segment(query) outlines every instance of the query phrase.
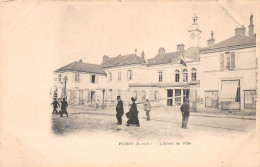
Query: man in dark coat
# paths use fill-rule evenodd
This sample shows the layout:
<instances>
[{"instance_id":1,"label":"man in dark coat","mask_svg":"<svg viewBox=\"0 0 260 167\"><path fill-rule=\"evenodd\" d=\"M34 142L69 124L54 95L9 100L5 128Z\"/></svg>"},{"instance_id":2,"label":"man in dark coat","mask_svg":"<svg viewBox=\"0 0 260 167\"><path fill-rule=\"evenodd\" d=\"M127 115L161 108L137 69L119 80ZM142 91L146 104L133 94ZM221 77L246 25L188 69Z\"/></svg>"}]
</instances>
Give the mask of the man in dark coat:
<instances>
[{"instance_id":1,"label":"man in dark coat","mask_svg":"<svg viewBox=\"0 0 260 167\"><path fill-rule=\"evenodd\" d=\"M180 109L182 113L182 128L187 129L187 125L189 116L189 103L187 99L181 106Z\"/></svg>"},{"instance_id":2,"label":"man in dark coat","mask_svg":"<svg viewBox=\"0 0 260 167\"><path fill-rule=\"evenodd\" d=\"M60 107L59 103L56 99L55 97L54 100L51 104L52 106L53 104L53 110L52 114L55 114L53 113L58 114L57 108Z\"/></svg>"},{"instance_id":3,"label":"man in dark coat","mask_svg":"<svg viewBox=\"0 0 260 167\"><path fill-rule=\"evenodd\" d=\"M117 111L116 116L116 117L118 121L117 125L122 125L122 116L124 113L123 103L120 96L117 96L117 100L118 102L116 108L116 113Z\"/></svg>"},{"instance_id":4,"label":"man in dark coat","mask_svg":"<svg viewBox=\"0 0 260 167\"><path fill-rule=\"evenodd\" d=\"M128 120L126 125L129 126L131 124L133 124L137 126L138 127L140 127L140 125L138 117L138 112L137 107L135 101L136 101L135 98L132 97L131 100L132 100L132 104L129 112L130 113L129 120Z\"/></svg>"},{"instance_id":5,"label":"man in dark coat","mask_svg":"<svg viewBox=\"0 0 260 167\"><path fill-rule=\"evenodd\" d=\"M64 97L62 102L61 100L61 108L60 117L64 116L63 115L64 112L67 116L68 118L67 108L68 104L66 100L65 99Z\"/></svg>"}]
</instances>

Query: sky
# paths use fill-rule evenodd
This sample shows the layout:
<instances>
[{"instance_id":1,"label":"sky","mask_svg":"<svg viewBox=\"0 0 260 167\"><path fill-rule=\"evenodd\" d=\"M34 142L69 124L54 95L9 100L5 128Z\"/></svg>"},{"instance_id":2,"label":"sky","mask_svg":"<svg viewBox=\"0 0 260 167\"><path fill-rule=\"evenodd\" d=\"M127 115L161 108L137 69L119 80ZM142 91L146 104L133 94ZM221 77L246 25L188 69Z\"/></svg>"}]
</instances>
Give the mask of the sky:
<instances>
[{"instance_id":1,"label":"sky","mask_svg":"<svg viewBox=\"0 0 260 167\"><path fill-rule=\"evenodd\" d=\"M56 65L54 68L58 68L72 62L81 59L85 62L101 64L103 55L111 57L134 53L136 47L138 56L144 50L146 58L151 58L156 55L160 47L164 47L167 52L171 52L176 51L176 45L182 43L188 48L189 46L189 35L188 30L192 22L192 17L195 12L198 17L198 23L202 31L201 37L201 46L206 47L206 41L210 36L210 32L214 30L216 42L219 42L234 35L234 29L242 25L248 26L250 14L255 12L255 5L251 3L238 4L233 1L221 2L212 2L204 3L194 2L184 3L167 1L165 2L155 1L152 3L124 1L96 2L68 1L46 2L38 1L34 3L31 2L9 5L18 10L10 11L6 10L9 15L1 18L9 24L5 30L0 32L11 35L14 40L10 41L18 46L17 50L20 56L31 54L35 54L33 49L38 50L40 55L46 51L48 55L44 57L52 58ZM196 10L193 9L196 4Z\"/></svg>"}]
</instances>

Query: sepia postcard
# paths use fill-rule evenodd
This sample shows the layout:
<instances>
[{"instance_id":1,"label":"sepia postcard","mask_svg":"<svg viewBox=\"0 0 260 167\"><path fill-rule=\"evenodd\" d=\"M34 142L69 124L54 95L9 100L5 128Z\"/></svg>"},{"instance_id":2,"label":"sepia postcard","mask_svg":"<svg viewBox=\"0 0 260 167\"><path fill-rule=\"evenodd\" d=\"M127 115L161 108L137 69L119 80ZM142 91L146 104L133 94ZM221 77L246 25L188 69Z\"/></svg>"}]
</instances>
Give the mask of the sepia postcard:
<instances>
[{"instance_id":1,"label":"sepia postcard","mask_svg":"<svg viewBox=\"0 0 260 167\"><path fill-rule=\"evenodd\" d=\"M260 0L210 0L192 1L162 0L110 0L106 1L90 0L0 0L0 93L0 167L124 167L158 167L260 167L259 86L258 63L259 49L259 14Z\"/></svg>"}]
</instances>

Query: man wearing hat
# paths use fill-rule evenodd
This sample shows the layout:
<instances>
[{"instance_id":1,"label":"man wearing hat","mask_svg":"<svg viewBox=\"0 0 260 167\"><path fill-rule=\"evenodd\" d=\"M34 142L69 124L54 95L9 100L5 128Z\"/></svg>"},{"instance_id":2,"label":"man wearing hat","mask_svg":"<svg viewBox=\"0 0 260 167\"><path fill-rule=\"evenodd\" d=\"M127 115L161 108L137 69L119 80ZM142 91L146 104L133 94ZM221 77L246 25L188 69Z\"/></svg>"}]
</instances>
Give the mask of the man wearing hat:
<instances>
[{"instance_id":1,"label":"man wearing hat","mask_svg":"<svg viewBox=\"0 0 260 167\"><path fill-rule=\"evenodd\" d=\"M60 107L59 103L56 99L55 97L54 100L51 104L52 106L53 104L53 110L52 114L55 114L53 113L58 114L57 108Z\"/></svg>"},{"instance_id":2,"label":"man wearing hat","mask_svg":"<svg viewBox=\"0 0 260 167\"><path fill-rule=\"evenodd\" d=\"M182 113L182 128L187 129L187 125L189 116L189 101L186 99L184 103L181 105L180 109Z\"/></svg>"},{"instance_id":3,"label":"man wearing hat","mask_svg":"<svg viewBox=\"0 0 260 167\"><path fill-rule=\"evenodd\" d=\"M117 125L122 125L122 117L124 113L123 103L120 96L117 96L117 100L118 102L116 108L116 113L117 111L116 116L116 117L118 121Z\"/></svg>"}]
</instances>

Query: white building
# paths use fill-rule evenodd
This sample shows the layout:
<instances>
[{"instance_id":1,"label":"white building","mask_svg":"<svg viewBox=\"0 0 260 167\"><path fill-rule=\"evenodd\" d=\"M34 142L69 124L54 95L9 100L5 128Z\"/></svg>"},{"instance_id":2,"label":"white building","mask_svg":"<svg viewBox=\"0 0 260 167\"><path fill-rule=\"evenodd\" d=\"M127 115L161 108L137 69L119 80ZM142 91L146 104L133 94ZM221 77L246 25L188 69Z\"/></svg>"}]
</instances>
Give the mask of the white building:
<instances>
[{"instance_id":1,"label":"white building","mask_svg":"<svg viewBox=\"0 0 260 167\"><path fill-rule=\"evenodd\" d=\"M147 69L145 75L143 75L143 79L129 85L131 93L139 101L143 101L146 99L150 99L150 101L153 101L154 105L167 106L178 106L183 103L184 99L189 99L193 103L195 103L197 99L197 89L199 85L199 77L197 74L199 70L199 61L198 48L190 48L186 50L168 53L165 53L165 48L160 48L157 55L153 58L147 60ZM186 66L180 62L184 55Z\"/></svg>"},{"instance_id":2,"label":"white building","mask_svg":"<svg viewBox=\"0 0 260 167\"><path fill-rule=\"evenodd\" d=\"M88 104L94 102L97 100L101 101L102 96L102 92L103 86L106 81L106 74L100 65L99 65L84 63L80 60L79 62L74 62L67 65L54 71L54 91L52 92L56 92L58 96L58 98L66 97L67 95L67 99L70 104ZM65 92L65 79L64 81L65 76L67 77L66 86L66 95Z\"/></svg>"},{"instance_id":3,"label":"white building","mask_svg":"<svg viewBox=\"0 0 260 167\"><path fill-rule=\"evenodd\" d=\"M200 51L201 80L200 85L200 96L202 103L200 107L203 108L234 109L236 110L255 109L256 105L256 80L257 72L256 41L255 34L251 32L253 29L249 29L249 36L245 36L245 27L243 26L240 28L235 28L235 36L227 39L221 42L202 49ZM252 15L250 18L250 25L252 28Z\"/></svg>"},{"instance_id":4,"label":"white building","mask_svg":"<svg viewBox=\"0 0 260 167\"><path fill-rule=\"evenodd\" d=\"M101 65L103 69L106 73L107 75L107 79L105 83L104 82L105 94L105 100L109 102L113 102L116 101L116 96L121 96L122 100L125 101L130 101L131 96L129 87L129 84L139 82L145 82L146 80L146 75L147 65L144 57L144 53L143 52L141 57L134 54L124 55L120 55L116 57L110 58L107 56L103 56L103 61Z\"/></svg>"}]
</instances>

